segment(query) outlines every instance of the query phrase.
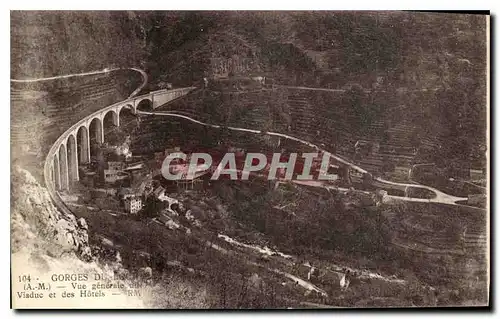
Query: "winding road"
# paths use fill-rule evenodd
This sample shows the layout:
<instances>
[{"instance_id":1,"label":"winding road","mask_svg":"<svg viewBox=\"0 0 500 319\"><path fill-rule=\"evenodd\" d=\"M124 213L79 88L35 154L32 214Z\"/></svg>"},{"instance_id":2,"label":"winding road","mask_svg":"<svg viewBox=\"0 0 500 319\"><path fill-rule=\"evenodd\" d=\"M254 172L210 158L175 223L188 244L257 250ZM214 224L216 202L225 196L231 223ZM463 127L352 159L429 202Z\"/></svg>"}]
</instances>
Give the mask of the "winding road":
<instances>
[{"instance_id":1,"label":"winding road","mask_svg":"<svg viewBox=\"0 0 500 319\"><path fill-rule=\"evenodd\" d=\"M169 112L149 112L139 111L136 113L145 115L166 116L180 118L204 126L219 129L225 128L230 130L250 133L255 134L264 134L283 138L295 141L308 146L332 157L338 162L341 163L362 174L368 173L368 171L343 158L331 153L315 144L299 138L282 133L256 130L246 128L229 126L225 127L220 125L207 123L200 121L185 115ZM454 205L458 205L457 202L467 200L467 198L456 197L445 193L433 187L417 184L401 183L389 181L378 177L374 179L374 185L384 188L404 188L408 187L425 189L435 194L433 198L428 199L387 195L390 198L398 199L406 201L421 202L440 203ZM107 68L100 70L78 73L48 77L28 79L10 79L14 83L29 83L54 80L67 78L89 76L91 75L104 74L121 70L132 70L141 74L143 81L139 87L132 92L128 98L132 98L136 95L146 86L148 79L146 72L138 68ZM319 90L326 90L330 91L332 89L313 88ZM302 86L296 88L304 89Z\"/></svg>"},{"instance_id":2,"label":"winding road","mask_svg":"<svg viewBox=\"0 0 500 319\"><path fill-rule=\"evenodd\" d=\"M406 201L427 202L432 202L450 204L456 204L457 201L463 201L468 199L466 198L456 197L445 193L435 188L418 184L400 183L390 181L377 177L374 182L383 187L411 187L425 189L434 193L435 197L430 199L414 198L408 197L392 196L390 197L401 198ZM89 76L91 75L104 74L121 70L132 70L140 73L143 78L142 84L130 94L129 98L133 97L139 93L145 86L148 80L148 76L146 72L138 68L107 68L100 70L78 73L48 77L28 79L11 79L10 81L16 83L29 83L54 80L67 78ZM247 132L255 134L263 134L280 137L298 142L313 148L330 156L340 163L348 166L352 169L362 174L369 172L364 169L338 156L327 151L312 143L296 137L281 133L275 132L263 132L259 130L227 126L228 130ZM222 129L222 126L214 124L206 123L184 115L168 112L145 112L139 111L138 114L167 116L180 118L208 127ZM296 87L298 89L304 89L328 91L344 91L338 90L319 88Z\"/></svg>"},{"instance_id":3,"label":"winding road","mask_svg":"<svg viewBox=\"0 0 500 319\"><path fill-rule=\"evenodd\" d=\"M419 184L414 184L394 182L377 177L374 184L383 187L411 187L424 189L432 192L436 195L430 199L414 198L410 197L390 196L396 198L400 198L407 201L426 202L432 202L450 204L455 204L459 201L465 201L467 198L452 196L432 187ZM146 85L148 80L148 76L146 72L138 68L129 67L131 68L107 68L100 70L62 75L49 77L26 79L11 79L10 81L14 83L30 83L76 77L80 77L101 74L105 74L121 70L132 70L140 73L143 79L142 83L137 89L132 92L128 98L131 98L138 94ZM285 134L276 132L263 132L259 130L228 126L227 129L237 131L247 132L255 134L263 134L280 137L298 142L313 148L330 156L340 163L348 166L352 169L362 174L369 173L365 169L327 151L314 144L299 138ZM184 115L168 112L137 112L140 114L176 117L184 119L204 126L221 129L222 126L203 122ZM279 86L300 89L328 91L340 92L345 90L320 88L302 87L296 87L277 85Z\"/></svg>"},{"instance_id":4,"label":"winding road","mask_svg":"<svg viewBox=\"0 0 500 319\"><path fill-rule=\"evenodd\" d=\"M312 143L296 137L281 133L275 132L265 132L258 130L230 126L224 127L220 125L207 123L200 121L185 115L169 112L151 112L139 111L136 113L144 115L166 116L184 119L203 126L220 129L224 128L235 131L246 132L256 134L263 134L280 137L298 142L313 148L323 153L327 154L338 162L348 166L352 169L360 173L369 173L366 170L338 156L327 151ZM415 184L392 182L378 177L374 179L374 185L388 188L395 187L404 188L408 187L425 189L434 193L435 197L429 199L395 196L389 194L390 198L399 199L406 201L418 202L439 203L453 205L459 205L455 202L467 200L467 198L452 196L432 187L419 184Z\"/></svg>"},{"instance_id":5,"label":"winding road","mask_svg":"<svg viewBox=\"0 0 500 319\"><path fill-rule=\"evenodd\" d=\"M105 74L121 70L132 70L140 73L143 78L143 82L137 89L132 92L128 98L132 97L139 93L145 86L148 80L148 76L146 72L138 68L106 68L102 70L90 71L89 72L77 73L48 77L28 79L10 79L11 82L18 83L30 83L48 81L67 78L88 76L90 75Z\"/></svg>"}]
</instances>

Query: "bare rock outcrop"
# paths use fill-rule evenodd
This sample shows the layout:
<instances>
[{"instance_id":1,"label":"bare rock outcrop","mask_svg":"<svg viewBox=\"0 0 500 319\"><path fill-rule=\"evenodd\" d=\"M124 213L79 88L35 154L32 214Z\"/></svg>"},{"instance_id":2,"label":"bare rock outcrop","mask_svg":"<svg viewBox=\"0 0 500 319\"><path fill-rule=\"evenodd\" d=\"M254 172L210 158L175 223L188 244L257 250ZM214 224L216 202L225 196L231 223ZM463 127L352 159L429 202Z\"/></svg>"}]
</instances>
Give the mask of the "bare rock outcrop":
<instances>
[{"instance_id":1,"label":"bare rock outcrop","mask_svg":"<svg viewBox=\"0 0 500 319\"><path fill-rule=\"evenodd\" d=\"M37 250L41 248L50 256L57 257L63 254L75 254L84 260L91 260L91 254L87 234L88 227L86 222L82 217L77 221L74 215L61 212L54 205L47 190L25 169L15 166L12 171L11 178L11 222L12 254L23 248Z\"/></svg>"}]
</instances>

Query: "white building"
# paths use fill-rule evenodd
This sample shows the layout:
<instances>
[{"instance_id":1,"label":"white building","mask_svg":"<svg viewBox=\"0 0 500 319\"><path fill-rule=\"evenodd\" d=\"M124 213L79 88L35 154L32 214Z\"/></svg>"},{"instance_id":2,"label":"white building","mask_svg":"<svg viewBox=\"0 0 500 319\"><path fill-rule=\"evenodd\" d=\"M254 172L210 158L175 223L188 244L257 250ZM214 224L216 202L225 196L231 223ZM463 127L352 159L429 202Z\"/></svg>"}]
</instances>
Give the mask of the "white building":
<instances>
[{"instance_id":1,"label":"white building","mask_svg":"<svg viewBox=\"0 0 500 319\"><path fill-rule=\"evenodd\" d=\"M131 214L137 214L142 208L142 200L140 197L136 196L132 196L125 198L124 202L125 210L125 211Z\"/></svg>"}]
</instances>

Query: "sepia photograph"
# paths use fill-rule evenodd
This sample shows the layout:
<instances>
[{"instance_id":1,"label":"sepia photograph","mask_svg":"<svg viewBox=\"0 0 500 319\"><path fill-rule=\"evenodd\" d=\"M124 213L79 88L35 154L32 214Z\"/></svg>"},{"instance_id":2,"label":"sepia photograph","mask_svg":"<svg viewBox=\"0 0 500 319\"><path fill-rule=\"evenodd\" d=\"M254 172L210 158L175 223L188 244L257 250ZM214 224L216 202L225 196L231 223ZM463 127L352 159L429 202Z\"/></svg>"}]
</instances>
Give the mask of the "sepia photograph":
<instances>
[{"instance_id":1,"label":"sepia photograph","mask_svg":"<svg viewBox=\"0 0 500 319\"><path fill-rule=\"evenodd\" d=\"M348 11L25 11L10 11L10 205L11 309L349 309L490 307L490 12Z\"/></svg>"}]
</instances>

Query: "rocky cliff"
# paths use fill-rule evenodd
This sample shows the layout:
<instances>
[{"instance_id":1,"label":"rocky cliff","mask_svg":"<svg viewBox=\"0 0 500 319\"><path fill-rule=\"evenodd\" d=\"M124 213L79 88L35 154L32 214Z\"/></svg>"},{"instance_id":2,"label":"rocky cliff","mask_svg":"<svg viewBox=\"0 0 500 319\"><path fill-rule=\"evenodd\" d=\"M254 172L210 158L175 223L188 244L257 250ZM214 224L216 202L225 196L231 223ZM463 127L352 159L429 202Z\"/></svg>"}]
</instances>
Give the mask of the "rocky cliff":
<instances>
[{"instance_id":1,"label":"rocky cliff","mask_svg":"<svg viewBox=\"0 0 500 319\"><path fill-rule=\"evenodd\" d=\"M210 306L207 302L208 295L206 289L176 275L163 276L154 273L156 279L152 281L151 268L147 267L134 270L140 275L149 269L148 278L132 276L122 266L119 250L112 250L112 254L116 258L104 258L99 252L101 247L89 246L88 223L82 218L77 219L73 214L64 214L54 206L48 192L29 171L16 165L11 171L11 238L12 292L15 297L23 288L18 276L26 275L52 285L51 291L62 291L53 287L60 282L51 280L54 275L88 274L90 281L84 281L90 292L98 291L90 288L93 283L103 283L103 280L93 280L95 274L99 274L103 278L113 278L112 283L122 282L126 287L140 287L138 295L128 296L127 289L101 290L108 295L102 298L78 298L80 292L76 289L77 297L68 299L46 297L42 299L22 298L14 299L13 305L17 308L130 308L206 308Z\"/></svg>"},{"instance_id":2,"label":"rocky cliff","mask_svg":"<svg viewBox=\"0 0 500 319\"><path fill-rule=\"evenodd\" d=\"M74 215L61 213L53 204L48 193L28 171L18 166L14 166L11 175L11 234L12 290L14 295L23 290L18 281L18 276L27 275L54 284L51 280L53 274L87 274L96 273L111 276L119 265L103 265L96 262L89 245L86 220L82 218L76 219ZM105 298L90 298L83 303L81 298L74 298L63 303L60 298L51 299L49 298L39 299L21 298L14 301L14 307L50 307L62 307L77 308L82 306L100 308L109 307L109 301ZM145 305L140 298L123 295L113 299L114 307L124 307L140 308Z\"/></svg>"},{"instance_id":3,"label":"rocky cliff","mask_svg":"<svg viewBox=\"0 0 500 319\"><path fill-rule=\"evenodd\" d=\"M60 212L53 204L49 194L28 171L16 165L13 169L11 176L11 202L12 206L11 213L12 254L25 250L31 251L42 250L47 256L58 257L66 253L73 254L89 262L92 256L88 243L87 224L83 218L77 220L74 215L67 215Z\"/></svg>"}]
</instances>

